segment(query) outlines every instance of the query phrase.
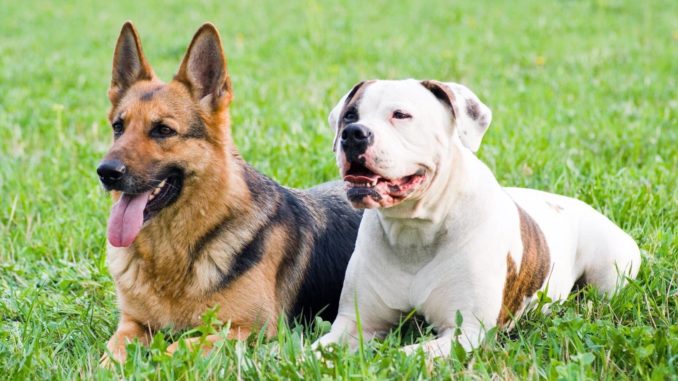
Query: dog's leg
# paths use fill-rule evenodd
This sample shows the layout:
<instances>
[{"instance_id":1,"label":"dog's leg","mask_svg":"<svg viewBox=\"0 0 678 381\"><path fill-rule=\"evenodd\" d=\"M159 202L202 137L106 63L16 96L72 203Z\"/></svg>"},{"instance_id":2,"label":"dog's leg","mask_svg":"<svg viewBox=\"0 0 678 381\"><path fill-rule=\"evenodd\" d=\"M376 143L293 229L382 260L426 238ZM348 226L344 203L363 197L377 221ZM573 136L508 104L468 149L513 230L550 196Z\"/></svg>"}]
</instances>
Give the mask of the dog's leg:
<instances>
[{"instance_id":1,"label":"dog's leg","mask_svg":"<svg viewBox=\"0 0 678 381\"><path fill-rule=\"evenodd\" d=\"M641 260L639 248L634 240L626 233L606 217L586 205L581 205L577 251L577 266L583 269L582 280L587 284L591 284L599 290L604 295L610 296L625 285L627 277L634 279L639 271Z\"/></svg>"},{"instance_id":2,"label":"dog's leg","mask_svg":"<svg viewBox=\"0 0 678 381\"><path fill-rule=\"evenodd\" d=\"M110 367L112 360L122 364L126 359L126 345L131 342L136 338L144 345L148 345L152 337L152 332L149 327L145 326L132 318L123 311L116 331L107 344L107 353L104 354L100 362L103 367Z\"/></svg>"},{"instance_id":3,"label":"dog's leg","mask_svg":"<svg viewBox=\"0 0 678 381\"><path fill-rule=\"evenodd\" d=\"M326 346L333 343L348 345L350 351L355 351L358 347L361 335L365 341L384 336L384 331L371 329L367 327L363 324L362 328L362 332L359 332L356 317L340 314L335 320L329 333L323 336L315 342L312 347L315 351L321 346Z\"/></svg>"},{"instance_id":4,"label":"dog's leg","mask_svg":"<svg viewBox=\"0 0 678 381\"><path fill-rule=\"evenodd\" d=\"M212 349L216 343L224 339L224 336L213 334L205 337L204 339L200 337L190 338L182 340L188 349L192 351L195 347L200 346L204 355L207 355ZM250 335L251 331L249 328L239 327L231 327L227 335L227 339L244 340ZM167 348L167 353L171 355L175 353L179 348L180 341L172 344Z\"/></svg>"},{"instance_id":5,"label":"dog's leg","mask_svg":"<svg viewBox=\"0 0 678 381\"><path fill-rule=\"evenodd\" d=\"M347 344L351 350L355 350L358 344L358 326L355 318L340 314L335 320L332 325L330 332L326 334L316 341L312 346L315 351L321 346L326 346L333 343L343 344Z\"/></svg>"}]
</instances>

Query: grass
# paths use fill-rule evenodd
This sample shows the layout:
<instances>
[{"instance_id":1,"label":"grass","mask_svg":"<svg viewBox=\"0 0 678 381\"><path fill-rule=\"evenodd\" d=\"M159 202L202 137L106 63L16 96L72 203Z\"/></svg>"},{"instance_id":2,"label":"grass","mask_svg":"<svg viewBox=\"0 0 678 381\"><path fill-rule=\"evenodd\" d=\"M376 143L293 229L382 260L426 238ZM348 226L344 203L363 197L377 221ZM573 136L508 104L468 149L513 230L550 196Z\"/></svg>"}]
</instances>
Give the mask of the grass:
<instances>
[{"instance_id":1,"label":"grass","mask_svg":"<svg viewBox=\"0 0 678 381\"><path fill-rule=\"evenodd\" d=\"M499 378L520 379L677 379L678 345L678 227L678 3L670 0L645 2L613 0L586 1L448 2L341 1L194 2L125 0L116 2L2 2L0 47L0 371L5 379L257 379L386 378L399 379ZM105 227L110 201L98 185L94 169L112 139L105 117L112 50L120 27L127 18L136 21L147 55L161 78L171 78L195 29L207 19L215 23L222 33L236 96L232 109L234 138L244 157L262 172L289 186L305 187L337 177L326 115L339 97L360 79L413 77L452 80L467 84L494 110L494 120L479 153L503 184L538 188L580 198L605 213L638 241L645 259L638 279L608 302L587 288L546 315L534 312L523 318L512 332L498 332L471 355L461 351L428 365L422 356L405 357L397 348L418 339L425 325L396 331L384 341L367 342L360 353L346 353L341 347L321 361L312 356L308 346L328 325L319 323L314 329L282 325L279 336L271 341L255 335L246 343L226 342L208 357L182 350L173 358L163 355L168 339L209 333L214 319L208 313L205 325L190 333L163 331L148 349L133 345L125 368L99 370L98 360L117 322L114 287L105 265Z\"/></svg>"}]
</instances>

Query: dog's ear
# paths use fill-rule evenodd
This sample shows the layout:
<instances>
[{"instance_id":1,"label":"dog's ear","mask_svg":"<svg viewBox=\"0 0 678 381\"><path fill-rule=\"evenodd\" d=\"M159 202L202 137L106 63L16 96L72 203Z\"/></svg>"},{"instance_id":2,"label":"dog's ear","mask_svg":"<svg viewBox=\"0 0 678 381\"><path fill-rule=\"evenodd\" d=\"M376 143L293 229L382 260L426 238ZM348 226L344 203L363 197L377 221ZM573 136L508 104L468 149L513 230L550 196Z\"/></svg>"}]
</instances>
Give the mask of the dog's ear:
<instances>
[{"instance_id":1,"label":"dog's ear","mask_svg":"<svg viewBox=\"0 0 678 381\"><path fill-rule=\"evenodd\" d=\"M154 74L143 53L140 39L136 30L131 22L127 21L123 26L119 35L114 53L111 85L108 93L111 103L117 103L128 89L136 82L140 80L153 80Z\"/></svg>"},{"instance_id":2,"label":"dog's ear","mask_svg":"<svg viewBox=\"0 0 678 381\"><path fill-rule=\"evenodd\" d=\"M354 86L350 91L343 96L335 106L330 113L328 117L328 121L331 127L335 130L335 135L333 143L333 151L336 151L336 146L338 141L339 133L340 118L345 110L346 106L348 105L358 92L366 83L373 82L371 81L361 81Z\"/></svg>"},{"instance_id":3,"label":"dog's ear","mask_svg":"<svg viewBox=\"0 0 678 381\"><path fill-rule=\"evenodd\" d=\"M205 23L196 32L187 50L186 54L174 79L184 84L189 90L195 99L199 101L201 105L208 107L213 111L219 110L230 103L232 96L231 82L227 69L225 56L223 51L219 34L214 25L210 23Z\"/></svg>"},{"instance_id":4,"label":"dog's ear","mask_svg":"<svg viewBox=\"0 0 678 381\"><path fill-rule=\"evenodd\" d=\"M451 109L453 117L456 121L456 129L462 143L474 153L478 150L483 136L490 124L492 119L492 113L490 109L478 99L478 97L469 89L462 85L454 83L446 83L430 80L420 82L422 85L431 91L434 95Z\"/></svg>"}]
</instances>

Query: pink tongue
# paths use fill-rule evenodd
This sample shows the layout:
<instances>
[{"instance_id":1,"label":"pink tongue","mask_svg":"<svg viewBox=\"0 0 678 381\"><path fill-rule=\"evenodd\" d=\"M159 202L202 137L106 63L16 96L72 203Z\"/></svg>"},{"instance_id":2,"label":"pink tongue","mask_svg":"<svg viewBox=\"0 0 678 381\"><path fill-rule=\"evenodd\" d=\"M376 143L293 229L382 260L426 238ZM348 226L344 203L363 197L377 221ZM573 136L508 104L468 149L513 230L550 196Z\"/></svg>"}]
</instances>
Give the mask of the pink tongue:
<instances>
[{"instance_id":1,"label":"pink tongue","mask_svg":"<svg viewBox=\"0 0 678 381\"><path fill-rule=\"evenodd\" d=\"M131 195L123 193L121 197L115 205L113 205L108 223L108 239L111 244L116 247L127 247L132 243L140 231L143 224L143 212L151 192L147 192L141 194Z\"/></svg>"}]
</instances>

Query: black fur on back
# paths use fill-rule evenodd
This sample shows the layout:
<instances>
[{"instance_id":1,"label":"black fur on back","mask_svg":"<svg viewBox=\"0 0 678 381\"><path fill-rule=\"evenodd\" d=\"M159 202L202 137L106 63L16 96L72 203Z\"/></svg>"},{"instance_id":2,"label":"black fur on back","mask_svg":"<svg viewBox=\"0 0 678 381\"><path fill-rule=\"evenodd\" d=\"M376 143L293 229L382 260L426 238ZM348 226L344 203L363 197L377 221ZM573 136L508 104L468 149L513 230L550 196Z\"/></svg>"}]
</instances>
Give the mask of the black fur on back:
<instances>
[{"instance_id":1,"label":"black fur on back","mask_svg":"<svg viewBox=\"0 0 678 381\"><path fill-rule=\"evenodd\" d=\"M331 321L336 317L341 291L348 262L353 252L362 212L353 208L347 199L341 182L325 183L305 191L293 190L281 186L243 162L245 179L255 202L261 206L267 205L268 212L268 221L261 230L280 224L287 226L289 244L284 249L283 258L278 270L276 278L277 288L281 290L290 286L288 282L302 277L291 310L286 311L290 320L296 318L310 324L316 315ZM305 255L309 250L308 263L304 266ZM263 238L260 234L255 240ZM304 270L303 274L295 273Z\"/></svg>"},{"instance_id":2,"label":"black fur on back","mask_svg":"<svg viewBox=\"0 0 678 381\"><path fill-rule=\"evenodd\" d=\"M354 250L357 233L362 216L362 211L354 209L346 199L341 183L327 183L317 188L326 188L322 191L312 189L311 192L324 208L326 219L326 225L316 227L311 257L291 315L310 323L317 314L325 320L333 321L337 314L339 301L348 262ZM327 191L333 186L340 191L336 192Z\"/></svg>"}]
</instances>

